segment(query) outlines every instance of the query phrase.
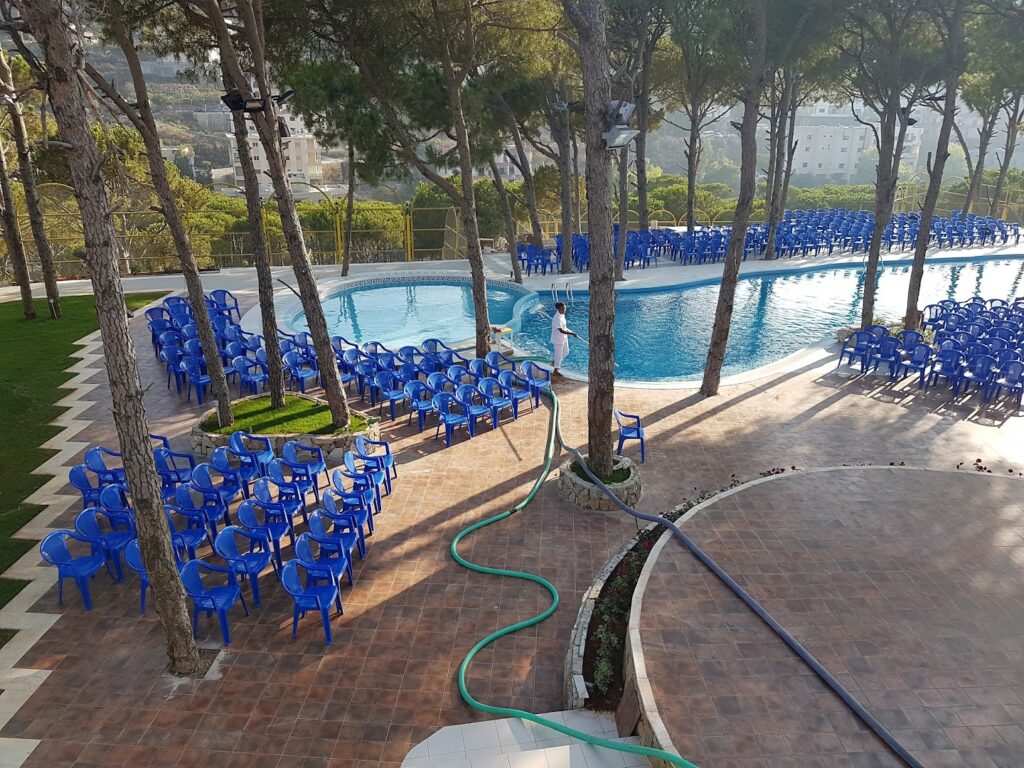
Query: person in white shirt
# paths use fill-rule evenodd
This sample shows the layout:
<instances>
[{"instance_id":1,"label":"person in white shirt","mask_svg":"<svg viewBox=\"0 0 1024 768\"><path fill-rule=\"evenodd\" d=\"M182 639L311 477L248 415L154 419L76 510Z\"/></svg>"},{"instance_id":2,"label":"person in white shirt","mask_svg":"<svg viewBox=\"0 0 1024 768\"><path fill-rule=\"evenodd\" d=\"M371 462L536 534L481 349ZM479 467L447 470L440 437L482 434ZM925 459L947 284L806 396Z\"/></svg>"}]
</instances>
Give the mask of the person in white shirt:
<instances>
[{"instance_id":1,"label":"person in white shirt","mask_svg":"<svg viewBox=\"0 0 1024 768\"><path fill-rule=\"evenodd\" d=\"M560 368L569 352L568 337L578 335L567 328L565 315L566 309L564 302L557 302L555 306L556 311L552 319L551 342L554 351L553 364L553 376L561 376Z\"/></svg>"}]
</instances>

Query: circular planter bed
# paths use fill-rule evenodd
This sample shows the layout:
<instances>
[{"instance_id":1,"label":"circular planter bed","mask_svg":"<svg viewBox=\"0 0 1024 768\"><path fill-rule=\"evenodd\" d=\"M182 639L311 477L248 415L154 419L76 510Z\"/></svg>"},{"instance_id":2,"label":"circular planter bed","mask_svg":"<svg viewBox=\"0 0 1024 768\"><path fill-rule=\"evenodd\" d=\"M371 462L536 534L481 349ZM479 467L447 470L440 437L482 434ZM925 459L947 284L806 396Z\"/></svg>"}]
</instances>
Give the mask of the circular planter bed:
<instances>
[{"instance_id":1,"label":"circular planter bed","mask_svg":"<svg viewBox=\"0 0 1024 768\"><path fill-rule=\"evenodd\" d=\"M558 490L561 499L583 509L602 511L614 511L619 508L607 497L601 489L579 475L572 467L574 460L570 458L559 467ZM623 481L606 483L609 490L619 499L627 505L632 507L639 502L642 492L641 478L639 470L629 457L617 456L613 458L613 471L627 473Z\"/></svg>"},{"instance_id":2,"label":"circular planter bed","mask_svg":"<svg viewBox=\"0 0 1024 768\"><path fill-rule=\"evenodd\" d=\"M273 433L253 431L255 435L268 438L275 452L280 452L285 443L292 441L321 448L326 456L335 451L346 451L354 449L356 438L362 436L374 440L380 440L380 425L376 418L370 417L354 410L352 414L358 414L365 423L364 427L355 431L336 433ZM206 425L216 417L216 409L211 409L203 414L194 424L191 431L191 439L193 454L207 458L216 448L228 445L230 435L207 431ZM323 401L310 396L288 393L288 400L299 399L326 407ZM233 411L239 404L267 398L269 396L260 394L232 401Z\"/></svg>"}]
</instances>

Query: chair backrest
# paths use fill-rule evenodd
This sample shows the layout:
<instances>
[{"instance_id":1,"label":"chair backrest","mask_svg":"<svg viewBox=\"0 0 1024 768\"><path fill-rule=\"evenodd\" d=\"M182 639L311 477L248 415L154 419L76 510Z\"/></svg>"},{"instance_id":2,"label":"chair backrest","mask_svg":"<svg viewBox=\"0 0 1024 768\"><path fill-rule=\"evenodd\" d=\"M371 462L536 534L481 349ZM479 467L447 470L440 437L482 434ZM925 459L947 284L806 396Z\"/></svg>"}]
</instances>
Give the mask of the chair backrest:
<instances>
[{"instance_id":1,"label":"chair backrest","mask_svg":"<svg viewBox=\"0 0 1024 768\"><path fill-rule=\"evenodd\" d=\"M206 492L217 492L217 487L210 470L214 469L211 464L204 462L197 465L191 474L191 484L198 490Z\"/></svg>"},{"instance_id":2,"label":"chair backrest","mask_svg":"<svg viewBox=\"0 0 1024 768\"><path fill-rule=\"evenodd\" d=\"M240 374L247 374L250 367L255 366L254 362L245 357L237 356L232 359L232 367L234 371Z\"/></svg>"},{"instance_id":3,"label":"chair backrest","mask_svg":"<svg viewBox=\"0 0 1024 768\"><path fill-rule=\"evenodd\" d=\"M40 553L44 561L53 565L61 565L72 561L73 557L68 549L66 541L69 536L69 532L65 530L57 530L47 535L40 543Z\"/></svg>"},{"instance_id":4,"label":"chair backrest","mask_svg":"<svg viewBox=\"0 0 1024 768\"><path fill-rule=\"evenodd\" d=\"M475 404L475 398L479 393L475 386L468 384L462 384L455 390L455 399L461 404L465 406L471 406Z\"/></svg>"},{"instance_id":5,"label":"chair backrest","mask_svg":"<svg viewBox=\"0 0 1024 768\"><path fill-rule=\"evenodd\" d=\"M969 360L968 367L973 374L977 376L984 376L988 374L995 365L995 360L991 355L983 354L975 356Z\"/></svg>"},{"instance_id":6,"label":"chair backrest","mask_svg":"<svg viewBox=\"0 0 1024 768\"><path fill-rule=\"evenodd\" d=\"M480 392L486 397L490 398L496 394L500 396L503 394L502 388L498 380L493 377L484 377L479 380L477 387Z\"/></svg>"},{"instance_id":7,"label":"chair backrest","mask_svg":"<svg viewBox=\"0 0 1024 768\"><path fill-rule=\"evenodd\" d=\"M240 559L241 555L236 537L240 529L235 526L227 526L219 531L213 543L213 548L217 555L228 561Z\"/></svg>"},{"instance_id":8,"label":"chair backrest","mask_svg":"<svg viewBox=\"0 0 1024 768\"><path fill-rule=\"evenodd\" d=\"M849 344L852 339L854 348L862 348L868 346L873 342L875 338L868 330L855 331L848 339L846 343Z\"/></svg>"},{"instance_id":9,"label":"chair backrest","mask_svg":"<svg viewBox=\"0 0 1024 768\"><path fill-rule=\"evenodd\" d=\"M911 349L915 346L923 341L924 337L922 333L912 330L904 330L899 335L899 337L902 342L904 349Z\"/></svg>"},{"instance_id":10,"label":"chair backrest","mask_svg":"<svg viewBox=\"0 0 1024 768\"><path fill-rule=\"evenodd\" d=\"M207 590L202 581L200 573L200 565L198 560L191 560L183 565L180 572L180 577L186 593L191 597L205 597Z\"/></svg>"},{"instance_id":11,"label":"chair backrest","mask_svg":"<svg viewBox=\"0 0 1024 768\"><path fill-rule=\"evenodd\" d=\"M146 575L146 570L142 560L138 539L134 539L129 543L124 551L125 559L129 568L141 575Z\"/></svg>"},{"instance_id":12,"label":"chair backrest","mask_svg":"<svg viewBox=\"0 0 1024 768\"><path fill-rule=\"evenodd\" d=\"M486 375L488 371L488 364L484 359L474 358L468 363L468 369L470 373L477 377L481 377Z\"/></svg>"},{"instance_id":13,"label":"chair backrest","mask_svg":"<svg viewBox=\"0 0 1024 768\"><path fill-rule=\"evenodd\" d=\"M445 348L445 345L440 340L433 338L427 338L421 343L420 347L425 353L437 355L438 349Z\"/></svg>"},{"instance_id":14,"label":"chair backrest","mask_svg":"<svg viewBox=\"0 0 1024 768\"><path fill-rule=\"evenodd\" d=\"M252 495L260 502L266 504L274 504L274 496L271 485L275 478L270 478L260 477L254 483L252 489ZM280 466L278 470L280 473Z\"/></svg>"},{"instance_id":15,"label":"chair backrest","mask_svg":"<svg viewBox=\"0 0 1024 768\"><path fill-rule=\"evenodd\" d=\"M282 447L282 457L286 463L301 465L307 463L307 460L302 458L299 452L306 449L298 442L293 440L285 443Z\"/></svg>"},{"instance_id":16,"label":"chair backrest","mask_svg":"<svg viewBox=\"0 0 1024 768\"><path fill-rule=\"evenodd\" d=\"M197 356L189 355L184 357L181 362L183 369L191 376L201 376L201 359Z\"/></svg>"},{"instance_id":17,"label":"chair backrest","mask_svg":"<svg viewBox=\"0 0 1024 768\"><path fill-rule=\"evenodd\" d=\"M428 375L427 380L427 386L432 390L436 392L440 392L444 391L446 386L452 383L445 373L439 372L435 372Z\"/></svg>"},{"instance_id":18,"label":"chair backrest","mask_svg":"<svg viewBox=\"0 0 1024 768\"><path fill-rule=\"evenodd\" d=\"M439 392L432 397L431 403L434 409L442 415L450 413L452 407L455 402L455 396L449 392Z\"/></svg>"},{"instance_id":19,"label":"chair backrest","mask_svg":"<svg viewBox=\"0 0 1024 768\"><path fill-rule=\"evenodd\" d=\"M99 447L93 447L86 451L84 458L84 463L89 470L97 474L104 473L110 471L105 464L104 455Z\"/></svg>"},{"instance_id":20,"label":"chair backrest","mask_svg":"<svg viewBox=\"0 0 1024 768\"><path fill-rule=\"evenodd\" d=\"M511 370L506 370L498 372L497 380L502 388L507 392L511 392L512 389L515 382L515 372Z\"/></svg>"},{"instance_id":21,"label":"chair backrest","mask_svg":"<svg viewBox=\"0 0 1024 768\"><path fill-rule=\"evenodd\" d=\"M406 399L412 402L414 402L422 399L422 395L427 386L422 382L417 380L406 382L403 388L403 393Z\"/></svg>"},{"instance_id":22,"label":"chair backrest","mask_svg":"<svg viewBox=\"0 0 1024 768\"><path fill-rule=\"evenodd\" d=\"M623 426L623 416L621 410L617 408L613 408L612 412L614 417L617 424L620 428Z\"/></svg>"},{"instance_id":23,"label":"chair backrest","mask_svg":"<svg viewBox=\"0 0 1024 768\"><path fill-rule=\"evenodd\" d=\"M890 336L881 337L879 344L879 354L887 356L895 355L900 348L901 344L898 338Z\"/></svg>"},{"instance_id":24,"label":"chair backrest","mask_svg":"<svg viewBox=\"0 0 1024 768\"><path fill-rule=\"evenodd\" d=\"M381 389L390 390L395 389L394 382L394 376L389 370L384 370L374 375L374 385Z\"/></svg>"},{"instance_id":25,"label":"chair backrest","mask_svg":"<svg viewBox=\"0 0 1024 768\"><path fill-rule=\"evenodd\" d=\"M131 513L131 509L126 502L127 488L119 483L107 486L100 491L100 503L103 508L112 512L125 513Z\"/></svg>"},{"instance_id":26,"label":"chair backrest","mask_svg":"<svg viewBox=\"0 0 1024 768\"><path fill-rule=\"evenodd\" d=\"M1013 384L1020 384L1024 378L1024 363L1019 360L1015 360L1006 364L1003 370L1001 378L1005 382Z\"/></svg>"},{"instance_id":27,"label":"chair backrest","mask_svg":"<svg viewBox=\"0 0 1024 768\"><path fill-rule=\"evenodd\" d=\"M927 362L931 358L932 352L931 347L926 344L918 344L913 347L910 354L910 358L912 362L920 365Z\"/></svg>"},{"instance_id":28,"label":"chair backrest","mask_svg":"<svg viewBox=\"0 0 1024 768\"><path fill-rule=\"evenodd\" d=\"M210 454L210 462L220 473L231 472L235 469L231 466L230 455L228 447L224 446L219 446Z\"/></svg>"},{"instance_id":29,"label":"chair backrest","mask_svg":"<svg viewBox=\"0 0 1024 768\"><path fill-rule=\"evenodd\" d=\"M75 529L84 536L92 538L102 538L104 534L103 526L100 521L100 512L96 508L90 507L83 510L76 516L75 523Z\"/></svg>"},{"instance_id":30,"label":"chair backrest","mask_svg":"<svg viewBox=\"0 0 1024 768\"><path fill-rule=\"evenodd\" d=\"M297 597L303 595L305 592L299 573L300 563L295 560L290 560L284 564L281 575L281 584L285 591L290 595Z\"/></svg>"},{"instance_id":31,"label":"chair backrest","mask_svg":"<svg viewBox=\"0 0 1024 768\"><path fill-rule=\"evenodd\" d=\"M401 365L398 372L398 376L405 381L411 381L417 379L420 373L420 368L416 363L410 362L406 362Z\"/></svg>"},{"instance_id":32,"label":"chair backrest","mask_svg":"<svg viewBox=\"0 0 1024 768\"><path fill-rule=\"evenodd\" d=\"M936 357L936 362L939 364L942 371L949 371L958 368L962 363L964 359L963 353L958 350L950 349L944 349L939 352Z\"/></svg>"},{"instance_id":33,"label":"chair backrest","mask_svg":"<svg viewBox=\"0 0 1024 768\"><path fill-rule=\"evenodd\" d=\"M317 511L313 511L309 516L309 530L313 537L324 539L329 538L328 525L323 516ZM298 555L298 543L303 535L311 538L308 534L302 534L296 541L296 552Z\"/></svg>"},{"instance_id":34,"label":"chair backrest","mask_svg":"<svg viewBox=\"0 0 1024 768\"><path fill-rule=\"evenodd\" d=\"M405 362L415 362L415 358L421 354L417 347L410 345L399 347L397 354L398 358Z\"/></svg>"},{"instance_id":35,"label":"chair backrest","mask_svg":"<svg viewBox=\"0 0 1024 768\"><path fill-rule=\"evenodd\" d=\"M83 492L94 491L98 490L100 484L93 485L90 478L88 470L85 464L78 464L70 469L69 474L69 481L73 487Z\"/></svg>"},{"instance_id":36,"label":"chair backrest","mask_svg":"<svg viewBox=\"0 0 1024 768\"><path fill-rule=\"evenodd\" d=\"M193 512L197 512L201 510L204 503L193 496L193 488L188 485L178 485L174 492L175 505L182 509Z\"/></svg>"},{"instance_id":37,"label":"chair backrest","mask_svg":"<svg viewBox=\"0 0 1024 768\"><path fill-rule=\"evenodd\" d=\"M881 325L873 324L864 329L867 332L876 340L889 335L889 331L887 327Z\"/></svg>"},{"instance_id":38,"label":"chair backrest","mask_svg":"<svg viewBox=\"0 0 1024 768\"><path fill-rule=\"evenodd\" d=\"M453 365L448 368L447 373L448 378L457 383L461 383L464 377L468 376L469 372L465 366L461 365Z\"/></svg>"},{"instance_id":39,"label":"chair backrest","mask_svg":"<svg viewBox=\"0 0 1024 768\"><path fill-rule=\"evenodd\" d=\"M237 518L242 526L252 531L266 527L256 514L256 506L257 502L251 499L245 499L239 505L236 511Z\"/></svg>"}]
</instances>

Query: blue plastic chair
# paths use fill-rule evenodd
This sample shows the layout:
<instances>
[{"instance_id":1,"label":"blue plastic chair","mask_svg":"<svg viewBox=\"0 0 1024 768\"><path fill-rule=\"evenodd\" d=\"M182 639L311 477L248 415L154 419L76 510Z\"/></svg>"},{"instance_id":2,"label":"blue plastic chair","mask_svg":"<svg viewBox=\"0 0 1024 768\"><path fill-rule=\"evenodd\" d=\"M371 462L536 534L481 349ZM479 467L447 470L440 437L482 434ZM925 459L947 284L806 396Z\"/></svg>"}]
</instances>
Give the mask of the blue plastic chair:
<instances>
[{"instance_id":1,"label":"blue plastic chair","mask_svg":"<svg viewBox=\"0 0 1024 768\"><path fill-rule=\"evenodd\" d=\"M478 387L479 392L490 407L492 425L492 429L496 429L499 423L500 411L507 409L515 418L515 405L513 401L505 392L496 378L486 376L481 378Z\"/></svg>"},{"instance_id":2,"label":"blue plastic chair","mask_svg":"<svg viewBox=\"0 0 1024 768\"><path fill-rule=\"evenodd\" d=\"M926 389L932 385L937 383L944 377L949 385L955 386L965 361L964 355L957 350L940 350L935 356L927 382Z\"/></svg>"},{"instance_id":3,"label":"blue plastic chair","mask_svg":"<svg viewBox=\"0 0 1024 768\"><path fill-rule=\"evenodd\" d=\"M217 522L222 519L226 525L231 525L227 506L220 500L219 496L210 496L194 489L191 485L180 485L174 491L174 505L165 505L167 509L191 520L197 528L200 525L209 530L211 542L217 534Z\"/></svg>"},{"instance_id":4,"label":"blue plastic chair","mask_svg":"<svg viewBox=\"0 0 1024 768\"><path fill-rule=\"evenodd\" d=\"M402 402L404 398L404 392L400 382L393 372L385 370L374 375L373 384L379 394L380 400L378 406L379 413L382 411L385 401L388 403L390 411L390 417L393 421L396 417L395 408L396 403Z\"/></svg>"},{"instance_id":5,"label":"blue plastic chair","mask_svg":"<svg viewBox=\"0 0 1024 768\"><path fill-rule=\"evenodd\" d=\"M272 520L283 523L288 527L290 538L294 542L295 532L294 517L300 513L305 521L307 518L304 497L294 484L288 483L277 483L272 477L258 479L253 487L253 498L269 515Z\"/></svg>"},{"instance_id":6,"label":"blue plastic chair","mask_svg":"<svg viewBox=\"0 0 1024 768\"><path fill-rule=\"evenodd\" d=\"M523 377L526 381L529 389L534 399L534 405L539 406L541 392L549 388L551 383L551 371L532 361L524 361L520 367L520 371Z\"/></svg>"},{"instance_id":7,"label":"blue plastic chair","mask_svg":"<svg viewBox=\"0 0 1024 768\"><path fill-rule=\"evenodd\" d=\"M873 372L877 371L879 367L883 363L887 365L889 378L894 380L899 366L902 362L901 343L898 338L891 336L885 336L880 341L877 347L873 349L869 356L870 367Z\"/></svg>"},{"instance_id":8,"label":"blue plastic chair","mask_svg":"<svg viewBox=\"0 0 1024 768\"><path fill-rule=\"evenodd\" d=\"M69 474L69 483L80 492L82 496L82 505L83 509L90 506L94 506L100 503L100 493L103 487L97 479L95 486L92 482L89 471L85 464L78 464L70 469Z\"/></svg>"},{"instance_id":9,"label":"blue plastic chair","mask_svg":"<svg viewBox=\"0 0 1024 768\"><path fill-rule=\"evenodd\" d=\"M157 472L161 479L163 498L167 500L173 498L175 488L179 485L190 483L191 475L196 465L194 458L191 454L173 451L161 447L154 449L154 459Z\"/></svg>"},{"instance_id":10,"label":"blue plastic chair","mask_svg":"<svg viewBox=\"0 0 1024 768\"><path fill-rule=\"evenodd\" d=\"M369 523L370 531L374 529L373 516L377 510L375 490L371 483L360 482L357 475L355 480L346 470L339 468L333 472L333 485L331 490L336 500L342 500L344 511L355 509L364 509L370 514ZM351 488L346 487L346 478L351 482ZM362 519L361 513L358 518Z\"/></svg>"},{"instance_id":11,"label":"blue plastic chair","mask_svg":"<svg viewBox=\"0 0 1024 768\"><path fill-rule=\"evenodd\" d=\"M438 415L438 424L434 434L436 439L443 425L445 430L445 446L450 447L453 430L459 426L464 426L469 432L467 416L462 411L453 394L448 392L440 392L431 399L433 409Z\"/></svg>"},{"instance_id":12,"label":"blue plastic chair","mask_svg":"<svg viewBox=\"0 0 1024 768\"><path fill-rule=\"evenodd\" d=\"M181 368L187 382L187 397L190 401L193 387L196 389L198 404L203 404L204 394L211 381L210 376L202 371L200 358L193 356L184 356L181 362Z\"/></svg>"},{"instance_id":13,"label":"blue plastic chair","mask_svg":"<svg viewBox=\"0 0 1024 768\"><path fill-rule=\"evenodd\" d=\"M329 489L323 494L321 515L330 519L336 531L351 530L358 536L356 541L361 560L366 557L365 529L369 529L371 536L374 531L374 519L372 511L372 504L366 504L363 494L357 492L341 494Z\"/></svg>"},{"instance_id":14,"label":"blue plastic chair","mask_svg":"<svg viewBox=\"0 0 1024 768\"><path fill-rule=\"evenodd\" d=\"M95 446L85 451L84 462L86 467L98 477L100 485L106 485L115 483L126 484L126 479L124 467L108 467L105 457L121 459L121 453L99 446Z\"/></svg>"},{"instance_id":15,"label":"blue plastic chair","mask_svg":"<svg viewBox=\"0 0 1024 768\"><path fill-rule=\"evenodd\" d=\"M1014 360L1005 364L1000 373L991 383L991 400L998 400L1004 390L1010 395L1016 395L1017 411L1021 409L1024 396L1024 363L1019 360Z\"/></svg>"},{"instance_id":16,"label":"blue plastic chair","mask_svg":"<svg viewBox=\"0 0 1024 768\"><path fill-rule=\"evenodd\" d=\"M128 490L126 486L119 484L105 486L101 491L99 507L110 519L130 525L134 525L134 511L128 502Z\"/></svg>"},{"instance_id":17,"label":"blue plastic chair","mask_svg":"<svg viewBox=\"0 0 1024 768\"><path fill-rule=\"evenodd\" d=\"M463 363L468 363L468 359L461 355L454 349L438 339L434 338L424 339L420 346L424 353L432 355L438 355L442 352L448 353L453 358L458 360Z\"/></svg>"},{"instance_id":18,"label":"blue plastic chair","mask_svg":"<svg viewBox=\"0 0 1024 768\"><path fill-rule=\"evenodd\" d=\"M905 377L912 371L916 371L919 377L918 384L919 390L925 386L925 379L927 371L932 361L932 348L926 344L918 344L909 351L909 357L901 362L901 376Z\"/></svg>"},{"instance_id":19,"label":"blue plastic chair","mask_svg":"<svg viewBox=\"0 0 1024 768\"><path fill-rule=\"evenodd\" d=\"M240 488L243 498L249 498L250 492L250 484L257 478L261 476L258 468L253 462L240 461L236 464L232 464L231 459L232 454L227 446L219 446L210 454L210 465L228 481L232 487L236 486Z\"/></svg>"},{"instance_id":20,"label":"blue plastic chair","mask_svg":"<svg viewBox=\"0 0 1024 768\"><path fill-rule=\"evenodd\" d=\"M298 386L300 392L305 393L306 382L317 378L319 372L315 361L304 357L296 349L283 354L282 361L286 368L293 384Z\"/></svg>"},{"instance_id":21,"label":"blue plastic chair","mask_svg":"<svg viewBox=\"0 0 1024 768\"><path fill-rule=\"evenodd\" d=\"M284 565L281 579L283 588L294 600L293 629L293 641L297 636L297 628L299 620L304 617L307 611L315 610L321 615L323 624L326 645L332 645L330 610L332 603L338 603L341 613L340 592L337 583L329 584L316 584L309 570L296 560L292 560ZM307 586L303 586L299 572L300 568L307 572Z\"/></svg>"},{"instance_id":22,"label":"blue plastic chair","mask_svg":"<svg viewBox=\"0 0 1024 768\"><path fill-rule=\"evenodd\" d=\"M210 498L219 499L225 510L225 520L229 519L227 512L228 506L243 494L243 483L233 474L225 474L209 463L201 463L196 465L191 474L190 483L192 488Z\"/></svg>"},{"instance_id":23,"label":"blue plastic chair","mask_svg":"<svg viewBox=\"0 0 1024 768\"><path fill-rule=\"evenodd\" d=\"M172 544L180 561L196 559L196 551L203 543L210 544L206 521L202 514L192 516L182 513L179 507L175 505L165 505L165 511L171 536ZM177 527L176 518L182 518L186 524L182 527Z\"/></svg>"},{"instance_id":24,"label":"blue plastic chair","mask_svg":"<svg viewBox=\"0 0 1024 768\"><path fill-rule=\"evenodd\" d=\"M193 600L193 636L198 637L198 621L200 610L208 615L217 614L224 645L230 645L230 632L227 613L235 603L240 601L246 616L250 615L234 571L230 568L223 568L201 560L191 560L181 568L181 580L186 593ZM203 584L202 571L225 574L227 578L226 584L210 587Z\"/></svg>"},{"instance_id":25,"label":"blue plastic chair","mask_svg":"<svg viewBox=\"0 0 1024 768\"><path fill-rule=\"evenodd\" d=\"M308 512L307 497L317 483L304 474L295 472L280 459L276 459L268 465L267 479L273 483L277 490L277 501L281 503L294 504L304 517Z\"/></svg>"},{"instance_id":26,"label":"blue plastic chair","mask_svg":"<svg viewBox=\"0 0 1024 768\"><path fill-rule=\"evenodd\" d=\"M837 368L841 366L845 357L848 365L852 365L855 358L860 360L862 372L866 372L875 337L869 332L865 330L855 332L846 339L840 352Z\"/></svg>"},{"instance_id":27,"label":"blue plastic chair","mask_svg":"<svg viewBox=\"0 0 1024 768\"><path fill-rule=\"evenodd\" d=\"M123 581L123 572L121 564L121 554L130 542L137 537L134 525L129 519L107 515L104 511L94 508L87 508L79 513L75 521L75 528L81 538L97 545L101 548L107 561L113 564L113 575L116 582Z\"/></svg>"},{"instance_id":28,"label":"blue plastic chair","mask_svg":"<svg viewBox=\"0 0 1024 768\"><path fill-rule=\"evenodd\" d=\"M267 466L275 457L270 438L263 436L256 436L241 430L237 430L230 435L228 446L230 452L238 458L241 462L250 464L256 467L258 474L265 475Z\"/></svg>"},{"instance_id":29,"label":"blue plastic chair","mask_svg":"<svg viewBox=\"0 0 1024 768\"><path fill-rule=\"evenodd\" d=\"M380 511L382 507L382 485L386 490L390 487L387 481L389 473L373 462L369 462L363 459L354 451L346 451L343 456L343 467L337 469L335 473L341 472L344 476L352 480L356 489L373 489L376 509Z\"/></svg>"},{"instance_id":30,"label":"blue plastic chair","mask_svg":"<svg viewBox=\"0 0 1024 768\"><path fill-rule=\"evenodd\" d=\"M429 396L432 391L428 386L421 381L409 381L404 385L403 394L408 406L408 420L410 424L414 413L417 415L418 431L422 434L426 415L432 411L432 406ZM425 399L424 395L429 395Z\"/></svg>"},{"instance_id":31,"label":"blue plastic chair","mask_svg":"<svg viewBox=\"0 0 1024 768\"><path fill-rule=\"evenodd\" d=\"M514 371L502 371L497 375L497 379L507 397L512 401L514 418L518 419L519 413L519 404L525 401L531 403L531 409L534 407L530 390L515 386L518 384L528 386L527 381L518 376Z\"/></svg>"},{"instance_id":32,"label":"blue plastic chair","mask_svg":"<svg viewBox=\"0 0 1024 768\"><path fill-rule=\"evenodd\" d=\"M617 450L617 454L621 456L624 444L626 440L639 440L641 453L641 462L645 463L645 431L641 424L641 419L639 415L629 414L623 412L615 407L613 414L619 428L619 433Z\"/></svg>"},{"instance_id":33,"label":"blue plastic chair","mask_svg":"<svg viewBox=\"0 0 1024 768\"><path fill-rule=\"evenodd\" d=\"M140 581L140 614L145 614L146 596L149 585L149 580L148 573L143 564L139 547L139 541L136 539L129 543L125 550L125 560L128 567L139 575Z\"/></svg>"},{"instance_id":34,"label":"blue plastic chair","mask_svg":"<svg viewBox=\"0 0 1024 768\"><path fill-rule=\"evenodd\" d=\"M313 445L306 445L296 441L288 441L283 445L281 461L291 470L293 481L298 483L304 488L308 486L315 498L319 500L319 475L323 473L325 480L329 483L325 458L321 448Z\"/></svg>"},{"instance_id":35,"label":"blue plastic chair","mask_svg":"<svg viewBox=\"0 0 1024 768\"><path fill-rule=\"evenodd\" d=\"M339 582L342 572L346 575L351 586L355 584L352 556L358 545L358 534L350 528L341 528L331 525L331 521L317 511L310 515L309 531L300 535L296 541L295 552L299 560L310 567L325 567L329 569L335 582ZM319 556L314 559L309 558L310 542L315 542L320 548Z\"/></svg>"},{"instance_id":36,"label":"blue plastic chair","mask_svg":"<svg viewBox=\"0 0 1024 768\"><path fill-rule=\"evenodd\" d=\"M83 537L75 531L65 530L58 530L47 535L40 544L40 553L44 561L58 569L58 604L63 605L63 579L68 578L74 579L80 590L85 610L92 610L92 605L88 580L106 566L107 561L103 547L94 541ZM67 543L69 539L90 545L91 554L74 556L69 550Z\"/></svg>"},{"instance_id":37,"label":"blue plastic chair","mask_svg":"<svg viewBox=\"0 0 1024 768\"><path fill-rule=\"evenodd\" d=\"M266 384L269 380L269 376L257 362L246 357L238 356L233 358L231 365L238 378L240 396L246 389L253 395L257 394L260 386Z\"/></svg>"},{"instance_id":38,"label":"blue plastic chair","mask_svg":"<svg viewBox=\"0 0 1024 768\"><path fill-rule=\"evenodd\" d=\"M495 378L503 371L515 371L515 361L498 351L490 351L485 355L484 360Z\"/></svg>"},{"instance_id":39,"label":"blue plastic chair","mask_svg":"<svg viewBox=\"0 0 1024 768\"><path fill-rule=\"evenodd\" d=\"M273 563L273 570L277 573L277 562L273 560L270 543L263 535L237 526L227 526L217 535L213 546L215 553L226 561L235 574L248 577L255 607L260 605L259 584L259 576L268 565ZM241 551L236 537L241 537L248 541L248 551Z\"/></svg>"},{"instance_id":40,"label":"blue plastic chair","mask_svg":"<svg viewBox=\"0 0 1024 768\"><path fill-rule=\"evenodd\" d=\"M980 391L984 402L989 401L989 391L992 378L992 373L995 366L995 358L990 355L980 354L969 358L966 364L961 369L953 385L953 397L969 393L972 385Z\"/></svg>"},{"instance_id":41,"label":"blue plastic chair","mask_svg":"<svg viewBox=\"0 0 1024 768\"><path fill-rule=\"evenodd\" d=\"M294 546L294 530L289 521L280 519L274 512L261 505L258 500L250 499L240 503L236 513L239 524L252 533L263 537L272 550L274 561L278 570L283 566L282 553L282 541L287 535Z\"/></svg>"},{"instance_id":42,"label":"blue plastic chair","mask_svg":"<svg viewBox=\"0 0 1024 768\"><path fill-rule=\"evenodd\" d=\"M478 389L473 384L463 384L456 389L455 398L463 410L468 419L468 429L471 436L475 436L477 418L489 416L491 410L489 404L482 404L477 402L481 395Z\"/></svg>"},{"instance_id":43,"label":"blue plastic chair","mask_svg":"<svg viewBox=\"0 0 1024 768\"><path fill-rule=\"evenodd\" d=\"M237 298L229 291L225 289L216 289L210 292L210 296L216 304L222 311L226 312L229 318L232 314L240 319L240 311Z\"/></svg>"},{"instance_id":44,"label":"blue plastic chair","mask_svg":"<svg viewBox=\"0 0 1024 768\"><path fill-rule=\"evenodd\" d=\"M389 495L392 487L390 482L392 477L398 478L397 466L394 455L391 451L389 442L381 440L373 440L363 435L358 435L355 440L355 451L357 458L368 464L374 465L385 472L385 485ZM370 446L383 447L383 453L375 453L370 450Z\"/></svg>"}]
</instances>

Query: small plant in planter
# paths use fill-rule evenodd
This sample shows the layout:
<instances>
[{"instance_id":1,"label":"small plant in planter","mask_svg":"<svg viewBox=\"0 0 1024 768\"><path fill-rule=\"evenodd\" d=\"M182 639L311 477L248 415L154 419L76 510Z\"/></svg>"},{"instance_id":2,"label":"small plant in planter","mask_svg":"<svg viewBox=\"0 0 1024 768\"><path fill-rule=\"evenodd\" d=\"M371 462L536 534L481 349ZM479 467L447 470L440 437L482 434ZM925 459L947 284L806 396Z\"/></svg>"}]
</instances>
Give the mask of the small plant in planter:
<instances>
[{"instance_id":1,"label":"small plant in planter","mask_svg":"<svg viewBox=\"0 0 1024 768\"><path fill-rule=\"evenodd\" d=\"M560 466L558 482L559 495L566 501L580 508L603 511L612 511L619 508L608 496L604 489L591 482L589 476L576 460L569 459ZM639 469L631 459L623 456L613 456L613 475L603 481L608 490L617 498L629 506L634 506L641 499L642 487Z\"/></svg>"}]
</instances>

